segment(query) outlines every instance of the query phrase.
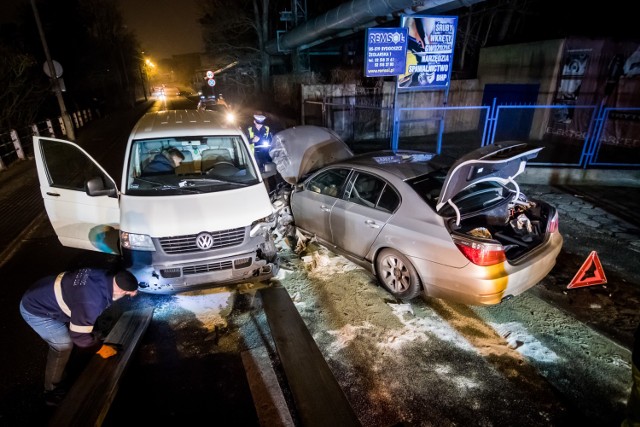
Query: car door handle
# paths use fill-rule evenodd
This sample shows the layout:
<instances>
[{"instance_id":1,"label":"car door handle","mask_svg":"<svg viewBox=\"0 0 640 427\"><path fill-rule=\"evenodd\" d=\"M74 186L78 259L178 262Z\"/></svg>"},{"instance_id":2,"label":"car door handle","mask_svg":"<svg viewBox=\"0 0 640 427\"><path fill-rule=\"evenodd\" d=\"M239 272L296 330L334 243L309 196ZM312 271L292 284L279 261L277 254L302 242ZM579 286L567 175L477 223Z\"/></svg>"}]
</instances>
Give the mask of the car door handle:
<instances>
[{"instance_id":1,"label":"car door handle","mask_svg":"<svg viewBox=\"0 0 640 427\"><path fill-rule=\"evenodd\" d=\"M320 209L326 212L330 212L331 210L330 208L325 205L321 205Z\"/></svg>"},{"instance_id":2,"label":"car door handle","mask_svg":"<svg viewBox=\"0 0 640 427\"><path fill-rule=\"evenodd\" d=\"M61 195L58 193L46 192L47 195L52 196L58 197Z\"/></svg>"},{"instance_id":3,"label":"car door handle","mask_svg":"<svg viewBox=\"0 0 640 427\"><path fill-rule=\"evenodd\" d=\"M371 227L374 228L380 228L380 227L375 221L371 220L366 220L365 223L366 224Z\"/></svg>"}]
</instances>

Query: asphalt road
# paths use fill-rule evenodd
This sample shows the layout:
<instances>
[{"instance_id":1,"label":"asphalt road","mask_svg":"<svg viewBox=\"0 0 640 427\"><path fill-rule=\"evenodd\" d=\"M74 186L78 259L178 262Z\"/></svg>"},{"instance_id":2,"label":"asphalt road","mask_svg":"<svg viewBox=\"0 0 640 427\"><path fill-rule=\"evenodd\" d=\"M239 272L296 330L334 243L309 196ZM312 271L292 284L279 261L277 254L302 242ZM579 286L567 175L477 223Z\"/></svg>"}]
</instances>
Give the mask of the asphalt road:
<instances>
[{"instance_id":1,"label":"asphalt road","mask_svg":"<svg viewBox=\"0 0 640 427\"><path fill-rule=\"evenodd\" d=\"M640 279L637 264L640 238L634 201L640 199L637 187L617 193L596 187L569 190L546 185L525 187L528 196L540 196L560 207L560 228L566 241L556 267L544 281L515 303L492 310L477 310L436 301L417 301L412 308L418 318L443 317L439 330L453 328L479 349L494 345L505 351L523 346L499 333L489 342L468 331L501 322L520 321L554 342L574 330L590 339L580 342L570 340L562 346L562 363L557 365L523 356L519 365L511 365L483 350L472 356L447 344L447 338L436 334L428 347L414 347L413 360L421 370L407 372L407 365L390 363L382 371L389 370L387 378L366 368L374 365L375 336L369 345L353 350L353 360L335 352L335 338L326 333L344 317L352 319L372 308L392 318L385 296L358 273L350 292L335 298L347 301L362 291L361 306L341 306L325 296L339 292L341 287L330 287L332 281L308 279L308 273L324 266L310 267L294 254L283 252L283 260L292 273L281 280L291 293L299 293L298 306L365 426L416 425L514 425L539 425L547 409L551 415L546 425L619 425L624 413L625 374L630 382L629 349L633 330L640 320ZM165 424L219 423L225 425L259 425L241 360L241 352L268 344L265 323L258 304L249 294L221 291L190 299L142 295L134 301L123 301L113 307L113 315L133 304L153 304L157 309L139 355L131 365L105 426L130 422ZM42 404L41 387L47 346L23 322L17 308L22 292L37 278L60 271L85 266L105 266L117 262L116 258L102 254L62 247L37 203L32 212L19 218L3 217L5 224L20 224L27 220L28 228L16 232L0 263L3 291L1 295L0 329L5 342L0 370L0 424L10 426L45 425L50 413ZM111 117L84 131L89 150L119 182L121 154L137 112L131 117ZM442 378L432 377L434 356L452 363L454 372L473 372L491 379L473 407L456 389L447 390L453 375ZM592 250L598 253L608 280L608 284L569 290L566 286ZM402 401L392 399L382 402L373 400L366 378L385 379L390 391L403 378L405 391ZM578 367L589 363L587 355L598 351L594 343L604 343L621 355L608 364ZM621 382L614 385L599 383L594 368L608 370ZM3 182L0 192L6 203L23 200ZM19 176L11 176L15 186L26 194L31 188ZM516 393L519 399L509 403L508 393ZM494 395L503 405L488 404ZM561 323L546 324L551 316ZM452 394L430 395L430 390ZM490 364L490 376L481 368ZM509 373L518 370L517 380ZM615 214L624 210L624 219ZM34 172L27 168L25 178ZM542 310L537 300L544 301Z\"/></svg>"}]
</instances>

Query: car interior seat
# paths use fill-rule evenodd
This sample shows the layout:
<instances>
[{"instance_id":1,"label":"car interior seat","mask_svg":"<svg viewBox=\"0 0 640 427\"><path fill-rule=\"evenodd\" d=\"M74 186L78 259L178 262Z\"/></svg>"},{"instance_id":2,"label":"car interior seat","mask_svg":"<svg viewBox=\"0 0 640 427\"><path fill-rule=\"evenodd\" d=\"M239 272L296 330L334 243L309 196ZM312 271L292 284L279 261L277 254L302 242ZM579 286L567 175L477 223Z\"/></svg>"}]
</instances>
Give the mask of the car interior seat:
<instances>
[{"instance_id":1,"label":"car interior seat","mask_svg":"<svg viewBox=\"0 0 640 427\"><path fill-rule=\"evenodd\" d=\"M206 171L214 166L219 163L224 162L228 163L233 164L233 160L229 152L226 148L222 148L218 149L210 149L202 151L201 156L201 170Z\"/></svg>"},{"instance_id":2,"label":"car interior seat","mask_svg":"<svg viewBox=\"0 0 640 427\"><path fill-rule=\"evenodd\" d=\"M162 149L163 149L163 145L162 141L148 141L143 143L142 147L141 156L141 170L144 170L145 168L157 154L161 153Z\"/></svg>"},{"instance_id":3,"label":"car interior seat","mask_svg":"<svg viewBox=\"0 0 640 427\"><path fill-rule=\"evenodd\" d=\"M354 186L354 193L355 193L352 197L356 203L362 204L370 207L374 207L378 195L375 190L376 186L376 182L373 178L360 175L357 179Z\"/></svg>"}]
</instances>

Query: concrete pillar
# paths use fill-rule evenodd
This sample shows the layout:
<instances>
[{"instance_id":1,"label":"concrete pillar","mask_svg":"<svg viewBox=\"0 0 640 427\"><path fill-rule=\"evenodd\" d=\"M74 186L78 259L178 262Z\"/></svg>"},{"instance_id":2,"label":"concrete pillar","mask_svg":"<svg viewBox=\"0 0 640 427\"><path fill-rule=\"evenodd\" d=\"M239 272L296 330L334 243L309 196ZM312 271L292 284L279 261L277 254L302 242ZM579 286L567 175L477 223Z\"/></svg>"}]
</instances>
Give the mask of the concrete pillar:
<instances>
[{"instance_id":1,"label":"concrete pillar","mask_svg":"<svg viewBox=\"0 0 640 427\"><path fill-rule=\"evenodd\" d=\"M61 129L62 134L66 136L67 134L67 133L64 121L62 117L60 117L58 118Z\"/></svg>"},{"instance_id":2,"label":"concrete pillar","mask_svg":"<svg viewBox=\"0 0 640 427\"><path fill-rule=\"evenodd\" d=\"M53 128L52 123L50 119L46 119L47 128L50 136L53 137L55 137L55 133Z\"/></svg>"},{"instance_id":3,"label":"concrete pillar","mask_svg":"<svg viewBox=\"0 0 640 427\"><path fill-rule=\"evenodd\" d=\"M24 152L22 148L20 140L16 131L12 129L10 133L11 137L14 147L16 153L19 159L24 160L25 158Z\"/></svg>"}]
</instances>

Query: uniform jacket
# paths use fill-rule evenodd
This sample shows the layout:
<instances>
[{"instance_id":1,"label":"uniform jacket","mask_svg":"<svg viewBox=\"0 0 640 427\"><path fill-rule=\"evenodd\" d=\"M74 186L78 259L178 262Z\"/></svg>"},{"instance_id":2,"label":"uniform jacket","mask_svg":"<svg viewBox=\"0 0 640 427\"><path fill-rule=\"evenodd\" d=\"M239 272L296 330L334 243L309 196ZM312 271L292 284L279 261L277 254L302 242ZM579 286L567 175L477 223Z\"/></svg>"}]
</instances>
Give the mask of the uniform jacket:
<instances>
[{"instance_id":1,"label":"uniform jacket","mask_svg":"<svg viewBox=\"0 0 640 427\"><path fill-rule=\"evenodd\" d=\"M247 129L248 133L248 139L252 149L254 149L255 146L252 140L257 135L261 141L266 140L271 142L272 137L269 126L264 125L259 129L256 128L254 124Z\"/></svg>"},{"instance_id":2,"label":"uniform jacket","mask_svg":"<svg viewBox=\"0 0 640 427\"><path fill-rule=\"evenodd\" d=\"M89 347L99 343L92 333L96 320L104 310L108 308L113 302L113 273L100 269L81 269L76 271L65 272L61 281L61 292L62 298L70 312L70 316L66 314L58 302L54 290L55 276L45 277L35 282L25 293L22 298L22 304L27 311L35 316L51 318L62 322L69 323L70 335L74 343L80 347Z\"/></svg>"}]
</instances>

